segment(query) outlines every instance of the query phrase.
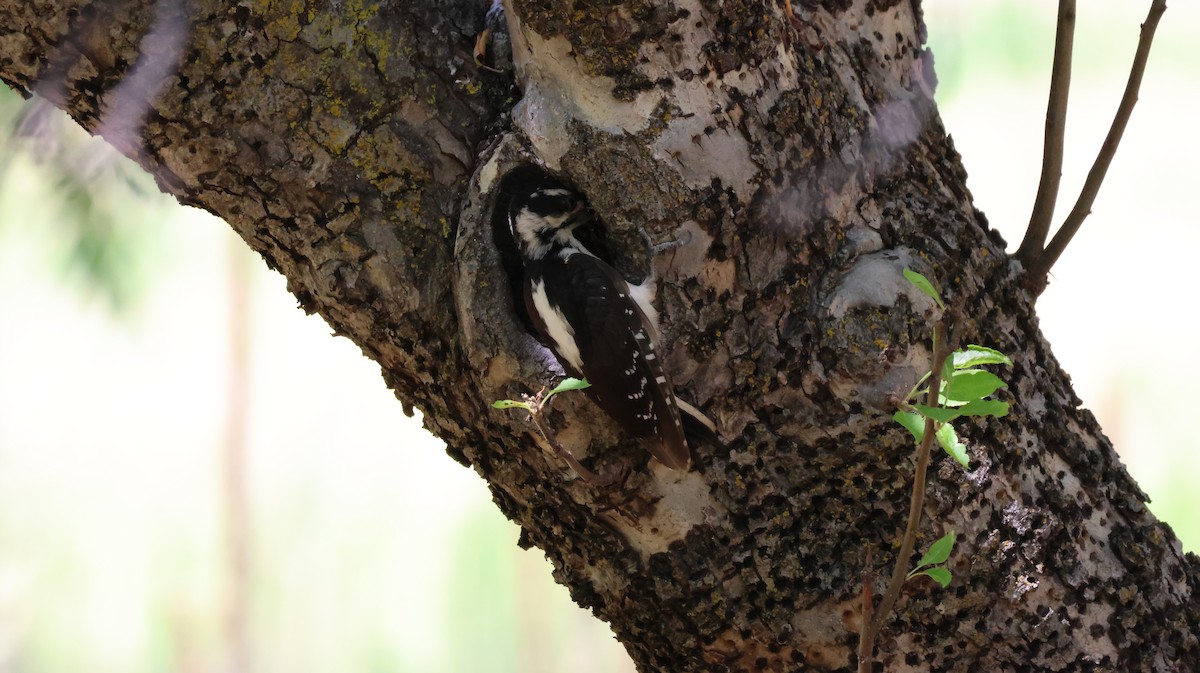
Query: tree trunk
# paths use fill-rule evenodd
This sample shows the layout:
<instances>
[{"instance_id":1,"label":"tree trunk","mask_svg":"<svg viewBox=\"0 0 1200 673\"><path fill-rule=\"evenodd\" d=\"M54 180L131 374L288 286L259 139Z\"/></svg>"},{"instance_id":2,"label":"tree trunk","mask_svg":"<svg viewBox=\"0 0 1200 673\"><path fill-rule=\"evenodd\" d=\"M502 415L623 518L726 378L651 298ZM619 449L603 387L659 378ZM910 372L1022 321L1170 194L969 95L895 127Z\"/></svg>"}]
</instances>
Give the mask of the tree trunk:
<instances>
[{"instance_id":1,"label":"tree trunk","mask_svg":"<svg viewBox=\"0 0 1200 673\"><path fill-rule=\"evenodd\" d=\"M962 424L973 458L969 471L940 456L928 481L922 548L949 529L959 532L949 589L912 580L877 643L886 671L1195 670L1200 659L1197 563L1144 507L1144 498L1051 355L1004 243L971 204L964 169L939 120L918 3L882 0L769 3L706 0L583 4L513 0L493 48L511 42L515 69L497 75L474 65L472 54L487 8L481 1L312 3L114 0L110 2L0 0L0 79L49 99L144 166L167 192L221 216L289 282L290 291L377 362L405 408L418 408L452 455L487 478L498 506L523 528L521 543L543 548L575 600L609 622L642 671L849 670L855 666L864 572L879 593L895 559L911 487L912 439L890 419L895 403L928 367L933 304L903 282L907 266L938 280L955 316L954 340L991 345L1011 355L1007 418ZM714 417L727 448L699 447L693 472L677 473L654 463L581 395L557 396L549 419L561 442L599 473L628 475L620 486L598 487L576 477L520 414L489 410L490 401L538 391L555 380L555 368L518 321L492 212L499 176L522 161L539 161L576 184L600 218L618 266L632 279L656 272L669 366L680 394ZM686 240L674 253L653 258L646 243Z\"/></svg>"}]
</instances>

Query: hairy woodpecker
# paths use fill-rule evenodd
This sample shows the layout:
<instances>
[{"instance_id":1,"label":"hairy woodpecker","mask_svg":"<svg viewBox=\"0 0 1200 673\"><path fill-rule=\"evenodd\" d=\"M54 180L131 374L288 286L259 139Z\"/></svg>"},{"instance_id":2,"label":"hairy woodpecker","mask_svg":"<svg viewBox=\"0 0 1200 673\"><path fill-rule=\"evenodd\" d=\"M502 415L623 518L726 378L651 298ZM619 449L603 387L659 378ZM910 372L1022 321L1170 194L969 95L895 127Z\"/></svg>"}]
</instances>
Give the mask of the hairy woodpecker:
<instances>
[{"instance_id":1,"label":"hairy woodpecker","mask_svg":"<svg viewBox=\"0 0 1200 673\"><path fill-rule=\"evenodd\" d=\"M550 348L568 375L589 380L592 386L584 391L631 436L643 439L650 453L670 469L688 470L691 456L687 439L717 443L714 423L694 407L676 397L670 379L659 356L657 314L651 303L655 292L652 278L641 285L631 285L611 266L591 253L575 236L575 229L591 219L580 195L548 175L539 172L525 176L507 189L511 195L508 220L524 266L524 295L526 308L540 340Z\"/></svg>"}]
</instances>

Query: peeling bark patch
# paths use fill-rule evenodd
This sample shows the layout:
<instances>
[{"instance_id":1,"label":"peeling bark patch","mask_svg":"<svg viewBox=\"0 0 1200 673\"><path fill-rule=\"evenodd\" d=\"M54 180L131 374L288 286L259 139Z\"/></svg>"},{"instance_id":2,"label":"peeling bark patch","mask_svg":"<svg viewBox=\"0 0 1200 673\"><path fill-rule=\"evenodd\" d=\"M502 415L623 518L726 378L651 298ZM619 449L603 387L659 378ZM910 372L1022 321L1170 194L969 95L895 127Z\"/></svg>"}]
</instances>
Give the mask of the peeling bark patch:
<instances>
[{"instance_id":1,"label":"peeling bark patch","mask_svg":"<svg viewBox=\"0 0 1200 673\"><path fill-rule=\"evenodd\" d=\"M610 77L614 82L612 93L617 100L629 101L639 92L655 88L654 82L637 71L639 46L643 43L658 38L679 15L672 5L644 1L627 3L609 2L592 3L572 2L566 9L559 3L540 0L517 0L513 5L523 24L544 37L563 36L570 39L574 58L579 60L585 73L594 77Z\"/></svg>"},{"instance_id":2,"label":"peeling bark patch","mask_svg":"<svg viewBox=\"0 0 1200 673\"><path fill-rule=\"evenodd\" d=\"M902 271L919 266L912 250L898 249L869 254L858 258L851 269L843 276L828 300L827 308L832 318L839 319L845 316L847 311L865 306L889 307L895 304L898 297L903 296L925 316L931 318L931 314L936 308L933 301L906 281Z\"/></svg>"}]
</instances>

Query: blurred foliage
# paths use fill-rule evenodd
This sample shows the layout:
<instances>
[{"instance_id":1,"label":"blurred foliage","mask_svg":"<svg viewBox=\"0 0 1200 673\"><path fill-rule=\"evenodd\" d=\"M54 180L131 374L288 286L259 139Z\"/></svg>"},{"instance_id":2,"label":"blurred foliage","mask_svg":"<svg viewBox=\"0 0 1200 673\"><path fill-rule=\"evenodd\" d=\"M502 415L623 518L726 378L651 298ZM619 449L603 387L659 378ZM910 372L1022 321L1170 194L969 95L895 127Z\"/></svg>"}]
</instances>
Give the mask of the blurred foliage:
<instances>
[{"instance_id":1,"label":"blurred foliage","mask_svg":"<svg viewBox=\"0 0 1200 673\"><path fill-rule=\"evenodd\" d=\"M943 103L971 90L969 80L990 79L998 75L1025 80L1039 77L1047 66L1053 50L1054 13L1019 3L1005 2L997 4L947 2L943 0L924 3L930 48L934 54L938 79L938 99Z\"/></svg>"},{"instance_id":2,"label":"blurred foliage","mask_svg":"<svg viewBox=\"0 0 1200 673\"><path fill-rule=\"evenodd\" d=\"M444 625L447 634L470 634L460 641L461 645L447 653L449 670L459 671L476 670L480 663L491 660L488 670L492 673L516 673L519 656L517 649L521 620L520 602L515 590L518 584L512 553L505 553L513 543L510 529L493 525L491 513L481 511L466 520L460 533L453 543L452 581L447 597L453 622ZM487 601L479 601L480 596L487 596ZM537 634L527 634L536 639Z\"/></svg>"},{"instance_id":3,"label":"blurred foliage","mask_svg":"<svg viewBox=\"0 0 1200 673\"><path fill-rule=\"evenodd\" d=\"M971 95L979 91L979 82L1009 82L1030 88L1042 96L1047 91L1055 38L1056 18L1054 4L1036 0L925 0L922 5L929 36L928 45L934 54L939 82L937 97L943 105L961 95ZM1123 86L1136 46L1139 24L1150 4L1140 2L1131 14L1124 0L1082 3L1078 11L1074 37L1073 78L1095 77L1119 87ZM1152 56L1153 70L1177 66L1191 68L1195 60L1191 42L1178 39L1173 31L1164 30L1156 38Z\"/></svg>"},{"instance_id":4,"label":"blurred foliage","mask_svg":"<svg viewBox=\"0 0 1200 673\"><path fill-rule=\"evenodd\" d=\"M24 222L8 222L0 217L0 235L34 237L52 275L66 282L85 299L99 299L119 317L126 317L136 308L152 275L156 229L150 222L163 219L172 200L158 192L151 177L100 139L94 138L42 99L23 100L17 93L0 86L0 195L15 199L42 199L54 205L53 230L40 232L23 231ZM35 185L18 182L18 173L31 171Z\"/></svg>"}]
</instances>

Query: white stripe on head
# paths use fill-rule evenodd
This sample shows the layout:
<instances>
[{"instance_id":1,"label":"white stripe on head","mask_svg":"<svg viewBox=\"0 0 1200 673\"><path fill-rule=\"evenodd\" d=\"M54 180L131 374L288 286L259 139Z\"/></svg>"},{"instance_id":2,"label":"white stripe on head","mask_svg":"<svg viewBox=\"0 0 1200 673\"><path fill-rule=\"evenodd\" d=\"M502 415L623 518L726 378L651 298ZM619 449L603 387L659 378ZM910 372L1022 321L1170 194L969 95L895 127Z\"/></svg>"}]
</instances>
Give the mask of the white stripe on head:
<instances>
[{"instance_id":1,"label":"white stripe on head","mask_svg":"<svg viewBox=\"0 0 1200 673\"><path fill-rule=\"evenodd\" d=\"M539 216L526 208L520 210L512 220L511 225L513 235L529 257L533 259L541 259L550 247L540 234L547 229L548 219Z\"/></svg>"}]
</instances>

